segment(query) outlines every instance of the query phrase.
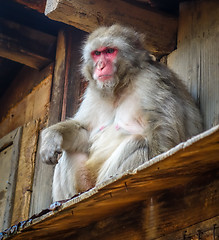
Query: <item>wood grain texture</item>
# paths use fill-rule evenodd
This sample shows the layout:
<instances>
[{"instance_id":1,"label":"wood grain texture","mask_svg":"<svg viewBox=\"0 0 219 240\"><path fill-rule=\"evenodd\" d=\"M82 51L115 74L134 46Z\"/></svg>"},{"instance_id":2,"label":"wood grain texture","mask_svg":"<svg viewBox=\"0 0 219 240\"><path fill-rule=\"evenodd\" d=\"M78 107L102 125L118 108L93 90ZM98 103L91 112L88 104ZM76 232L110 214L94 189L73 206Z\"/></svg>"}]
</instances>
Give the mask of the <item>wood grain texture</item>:
<instances>
[{"instance_id":1,"label":"wood grain texture","mask_svg":"<svg viewBox=\"0 0 219 240\"><path fill-rule=\"evenodd\" d=\"M55 48L56 38L53 36L30 28L25 26L20 25L16 23L0 18L0 26L1 24L0 33L0 56L29 66L39 70L45 67L53 61L55 56Z\"/></svg>"},{"instance_id":2,"label":"wood grain texture","mask_svg":"<svg viewBox=\"0 0 219 240\"><path fill-rule=\"evenodd\" d=\"M35 160L36 151L38 139L39 125L39 120L35 120L28 123L23 126L23 132L21 140L20 150L17 179L16 186L15 197L13 209L12 222L11 224L15 224L28 218L29 216L30 202L32 191L33 178L34 174Z\"/></svg>"},{"instance_id":3,"label":"wood grain texture","mask_svg":"<svg viewBox=\"0 0 219 240\"><path fill-rule=\"evenodd\" d=\"M23 128L19 127L4 137L0 139L0 162L1 166L0 173L0 196L1 194L0 201L1 211L0 224L0 229L2 230L9 227L11 225L11 221L13 208L15 191L17 175L17 171L19 158L20 146L20 141L22 133L22 129Z\"/></svg>"},{"instance_id":4,"label":"wood grain texture","mask_svg":"<svg viewBox=\"0 0 219 240\"><path fill-rule=\"evenodd\" d=\"M52 78L52 75L50 74L24 98L9 110L7 115L0 123L0 137L4 136L5 135L11 131L19 126L21 126L33 120L40 118L43 120L48 114L49 105L50 101L50 94ZM31 76L30 74L29 79Z\"/></svg>"},{"instance_id":5,"label":"wood grain texture","mask_svg":"<svg viewBox=\"0 0 219 240\"><path fill-rule=\"evenodd\" d=\"M90 1L86 0L81 1L77 0L47 0L47 3L45 13L49 18L71 25L84 31L90 32L101 25L110 25L114 23L119 23L134 27L141 32L146 34L146 44L150 51L157 55L161 55L169 53L174 50L176 43L177 20L173 17L142 8L136 6L122 0L116 1L116 5L113 1L103 0L99 1L99 0Z\"/></svg>"},{"instance_id":6,"label":"wood grain texture","mask_svg":"<svg viewBox=\"0 0 219 240\"><path fill-rule=\"evenodd\" d=\"M13 0L13 1L26 6L26 7L34 9L38 11L39 12L43 13L45 9L46 1L47 0Z\"/></svg>"},{"instance_id":7,"label":"wood grain texture","mask_svg":"<svg viewBox=\"0 0 219 240\"><path fill-rule=\"evenodd\" d=\"M66 76L67 41L66 34L65 30L60 30L57 41L56 53L56 57L53 76L52 81L52 85L50 93L50 104L48 117L48 121L44 127L54 124L60 121L62 116L63 102L63 98L65 86L66 79L65 74ZM30 216L34 214L38 213L43 209L47 208L52 202L52 183L54 168L54 166L48 165L42 162L39 152L40 147L41 143L41 139L39 139L38 148L36 158L35 171L33 183L33 191L31 201L30 212Z\"/></svg>"},{"instance_id":8,"label":"wood grain texture","mask_svg":"<svg viewBox=\"0 0 219 240\"><path fill-rule=\"evenodd\" d=\"M205 221L198 223L176 232L169 234L168 234L157 239L158 240L171 240L175 239L180 240L218 240L219 238L219 216L215 216L217 217L214 217Z\"/></svg>"},{"instance_id":9,"label":"wood grain texture","mask_svg":"<svg viewBox=\"0 0 219 240\"><path fill-rule=\"evenodd\" d=\"M53 64L50 64L49 66L45 68L40 71L37 70L26 66L23 66L21 70L18 73L10 85L10 87L4 91L4 93L0 99L0 102L3 103L0 110L0 121L7 117L9 110L16 106L20 102L35 90L39 84L49 76L52 76L53 72Z\"/></svg>"},{"instance_id":10,"label":"wood grain texture","mask_svg":"<svg viewBox=\"0 0 219 240\"><path fill-rule=\"evenodd\" d=\"M219 80L219 27L219 5L218 1L212 0L207 1L192 2L186 2L181 4L179 22L178 41L177 50L172 53L168 56L168 66L174 70L180 77L184 81L192 95L201 109L206 129L216 125L219 123Z\"/></svg>"},{"instance_id":11,"label":"wood grain texture","mask_svg":"<svg viewBox=\"0 0 219 240\"><path fill-rule=\"evenodd\" d=\"M74 239L125 239L154 239L215 217L219 216L219 194L218 190L219 184L218 176L219 172L219 126L217 126L179 145L165 153L147 162L133 171L113 178L106 182L68 201L55 209L54 210L25 222L12 239L24 239L31 236L31 239L72 239L69 237L74 237ZM115 230L108 232L108 227ZM90 234L83 234L85 230ZM116 232L119 233L117 237Z\"/></svg>"}]
</instances>

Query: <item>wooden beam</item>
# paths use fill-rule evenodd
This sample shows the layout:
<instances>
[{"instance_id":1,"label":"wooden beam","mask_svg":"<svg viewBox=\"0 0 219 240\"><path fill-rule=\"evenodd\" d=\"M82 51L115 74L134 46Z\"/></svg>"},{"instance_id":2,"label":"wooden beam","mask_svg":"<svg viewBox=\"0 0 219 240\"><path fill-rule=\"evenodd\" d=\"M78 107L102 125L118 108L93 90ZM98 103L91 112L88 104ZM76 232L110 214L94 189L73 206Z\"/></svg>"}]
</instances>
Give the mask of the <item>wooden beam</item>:
<instances>
[{"instance_id":1,"label":"wooden beam","mask_svg":"<svg viewBox=\"0 0 219 240\"><path fill-rule=\"evenodd\" d=\"M55 50L56 38L53 36L24 26L13 22L8 21L4 19L0 18L0 56L9 59L26 65L39 70L43 68L53 61L55 57Z\"/></svg>"},{"instance_id":2,"label":"wooden beam","mask_svg":"<svg viewBox=\"0 0 219 240\"><path fill-rule=\"evenodd\" d=\"M13 1L26 6L26 7L34 9L38 11L39 12L43 13L45 9L46 1L47 0L33 0L35 1L31 0L33 1L27 0L13 0Z\"/></svg>"},{"instance_id":3,"label":"wooden beam","mask_svg":"<svg viewBox=\"0 0 219 240\"><path fill-rule=\"evenodd\" d=\"M173 17L141 8L121 0L115 1L117 2L106 0L95 0L91 1L85 0L47 0L47 3L45 13L49 18L66 23L82 30L89 32L93 31L96 28L101 25L110 25L114 23L121 23L125 25L132 26L141 32L146 33L146 44L148 49L155 55L162 55L170 53L174 50L176 43L177 19Z\"/></svg>"}]
</instances>

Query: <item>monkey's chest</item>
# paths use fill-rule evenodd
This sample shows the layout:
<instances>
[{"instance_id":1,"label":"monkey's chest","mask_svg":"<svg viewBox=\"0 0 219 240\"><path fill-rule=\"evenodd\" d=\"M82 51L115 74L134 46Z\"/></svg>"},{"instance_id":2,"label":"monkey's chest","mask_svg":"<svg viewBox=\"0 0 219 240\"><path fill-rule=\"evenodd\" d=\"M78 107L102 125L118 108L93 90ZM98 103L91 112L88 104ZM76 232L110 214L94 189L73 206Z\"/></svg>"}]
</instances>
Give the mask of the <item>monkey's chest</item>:
<instances>
[{"instance_id":1,"label":"monkey's chest","mask_svg":"<svg viewBox=\"0 0 219 240\"><path fill-rule=\"evenodd\" d=\"M130 134L143 134L145 127L146 123L144 122L144 118L143 113L140 106L140 101L137 95L131 95L126 98L123 101L117 108L115 113L114 124L117 129L120 129L125 131Z\"/></svg>"},{"instance_id":2,"label":"monkey's chest","mask_svg":"<svg viewBox=\"0 0 219 240\"><path fill-rule=\"evenodd\" d=\"M97 128L95 130L91 135L91 154L97 153L99 156L103 156L104 159L108 158L111 153L118 147L123 140L133 135L140 135L144 134L146 124L143 120L144 118L139 106L139 101L135 97L131 96L126 99L117 107L112 115L111 114L107 120L102 122L98 124Z\"/></svg>"}]
</instances>

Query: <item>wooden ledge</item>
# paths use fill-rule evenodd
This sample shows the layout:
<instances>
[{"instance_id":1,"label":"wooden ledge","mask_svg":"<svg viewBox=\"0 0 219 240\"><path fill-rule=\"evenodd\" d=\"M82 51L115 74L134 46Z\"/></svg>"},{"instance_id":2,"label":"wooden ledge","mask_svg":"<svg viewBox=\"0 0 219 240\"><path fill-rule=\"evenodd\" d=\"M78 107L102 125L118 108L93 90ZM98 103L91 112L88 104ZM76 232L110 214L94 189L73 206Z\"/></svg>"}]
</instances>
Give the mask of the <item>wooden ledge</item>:
<instances>
[{"instance_id":1,"label":"wooden ledge","mask_svg":"<svg viewBox=\"0 0 219 240\"><path fill-rule=\"evenodd\" d=\"M14 239L65 239L64 237L72 235L81 229L104 219L124 213L131 206L135 206L141 202L151 202L152 197L164 192L170 191L172 189L177 189L179 194L179 189L187 189L192 187L191 183L197 182L197 179L203 179L198 183L199 187L195 194L199 195L194 198L188 197L185 202L191 201L183 207L191 207L188 212L189 217L186 217L185 209L179 210L180 207L172 206L167 206L169 217L175 213L169 213L170 208L179 209L178 221L183 223L177 227L182 228L205 220L219 215L218 197L218 193L215 193L218 181L215 174L219 168L219 125L179 145L165 153L156 157L133 171L113 178L104 183L99 185L92 189L75 197L52 210L48 209L37 216L34 216L28 220L19 224L1 234L6 239L11 236ZM217 184L210 185L215 187L213 197L211 196L207 199L202 200L202 193L201 191L206 188L203 177L207 174L211 176L211 181L217 180ZM199 203L193 200L203 201L206 208L205 210L191 212ZM168 218L164 214L160 216L160 223L163 218ZM183 212L185 219L180 219ZM152 228L157 227L155 221ZM181 204L180 196L177 202ZM150 204L145 207L145 209L149 208ZM209 190L206 195L210 195ZM204 215L203 211L208 211ZM159 237L160 233L155 237ZM202 190L200 188L202 184Z\"/></svg>"}]
</instances>

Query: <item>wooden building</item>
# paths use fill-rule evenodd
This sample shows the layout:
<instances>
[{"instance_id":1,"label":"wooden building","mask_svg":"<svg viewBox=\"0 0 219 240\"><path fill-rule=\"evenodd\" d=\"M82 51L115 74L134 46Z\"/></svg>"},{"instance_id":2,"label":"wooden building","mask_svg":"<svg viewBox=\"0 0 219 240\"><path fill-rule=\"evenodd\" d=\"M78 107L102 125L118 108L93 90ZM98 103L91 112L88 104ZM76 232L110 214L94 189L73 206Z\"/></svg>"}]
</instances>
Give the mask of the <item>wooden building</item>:
<instances>
[{"instance_id":1,"label":"wooden building","mask_svg":"<svg viewBox=\"0 0 219 240\"><path fill-rule=\"evenodd\" d=\"M34 1L22 0L0 1L0 99L1 103L0 114L0 233L0 239L125 239L140 240L207 239L219 239L219 33L219 2L215 0L120 0L116 1L104 0L38 0ZM78 67L80 63L80 46L87 33L101 25L108 25L117 22L132 26L146 34L147 47L157 58L176 72L187 86L200 109L204 119L205 132L177 146L166 153L156 157L134 171L116 178L77 196L64 203L50 208L53 167L42 163L39 156L39 134L41 129L73 115L79 104L79 100L84 88Z\"/></svg>"}]
</instances>

